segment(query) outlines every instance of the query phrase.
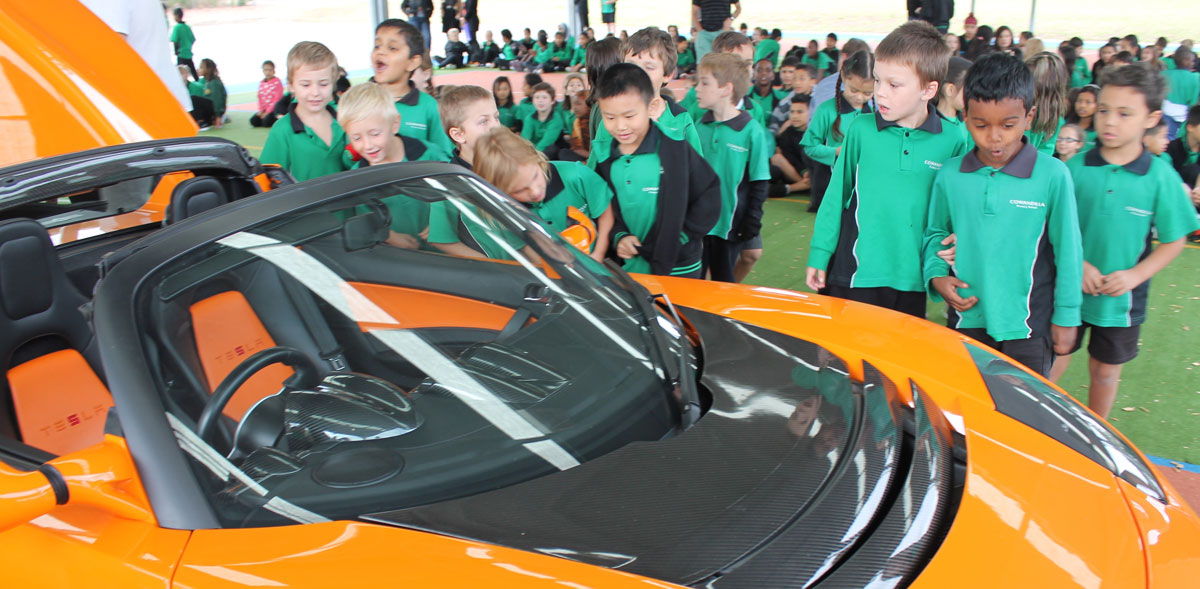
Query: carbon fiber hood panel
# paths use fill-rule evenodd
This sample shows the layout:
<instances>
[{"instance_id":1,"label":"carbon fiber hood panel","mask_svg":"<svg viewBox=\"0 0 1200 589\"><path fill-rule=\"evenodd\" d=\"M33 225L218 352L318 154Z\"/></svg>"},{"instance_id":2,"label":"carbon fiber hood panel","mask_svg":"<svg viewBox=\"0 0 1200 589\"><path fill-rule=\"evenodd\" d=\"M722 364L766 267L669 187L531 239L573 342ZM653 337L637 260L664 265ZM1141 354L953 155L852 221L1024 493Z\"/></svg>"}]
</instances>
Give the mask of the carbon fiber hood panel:
<instances>
[{"instance_id":1,"label":"carbon fiber hood panel","mask_svg":"<svg viewBox=\"0 0 1200 589\"><path fill-rule=\"evenodd\" d=\"M903 435L894 387L869 366L867 384L852 382L842 361L813 343L695 310L685 310L686 316L702 337L705 361L701 383L712 392L713 404L699 423L681 435L659 442L635 443L572 469L488 493L426 506L371 515L366 519L564 557L677 583L728 586L803 586L820 580L853 552L881 519L902 470ZM781 539L787 551L772 550Z\"/></svg>"}]
</instances>

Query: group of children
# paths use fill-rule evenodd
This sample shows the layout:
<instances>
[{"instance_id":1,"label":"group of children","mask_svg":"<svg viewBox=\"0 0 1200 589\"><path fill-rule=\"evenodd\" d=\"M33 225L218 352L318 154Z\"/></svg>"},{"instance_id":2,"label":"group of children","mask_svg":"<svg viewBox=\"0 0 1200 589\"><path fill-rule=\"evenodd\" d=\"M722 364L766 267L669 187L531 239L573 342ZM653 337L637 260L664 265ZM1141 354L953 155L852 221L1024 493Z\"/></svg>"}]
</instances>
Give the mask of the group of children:
<instances>
[{"instance_id":1,"label":"group of children","mask_svg":"<svg viewBox=\"0 0 1200 589\"><path fill-rule=\"evenodd\" d=\"M833 75L793 54L775 68L778 50L735 31L722 32L696 66L695 85L679 103L664 88L680 66L680 46L670 33L652 27L590 44L582 66L587 74L567 76L564 100L534 72L524 75L524 100L516 104L508 78L499 77L490 92L477 86L442 86L437 100L420 89L413 79L426 54L421 33L403 20L386 20L376 28L372 82L353 87L332 107L338 69L335 56L321 43L301 42L288 53L288 88L294 100L271 129L260 159L281 165L300 181L360 166L419 160L450 161L473 171L561 232L581 213L598 227L588 255L615 260L633 272L738 282L761 253L762 205L769 195L811 185L818 204L805 281L813 290L925 317L927 296L949 304L949 325L1042 373L1058 375L1090 330L1091 407L1104 416L1111 407L1121 366L1136 355L1149 278L1176 256L1199 223L1170 157L1195 166L1200 147L1200 110L1194 109L1165 159L1142 146L1161 119L1167 80L1152 68L1140 65L1112 69L1072 112L1091 129L1096 146L1065 163L1052 156L1065 117L1066 65L1053 53L1040 53L1028 62L1002 50L985 54L974 63L954 55L943 35L927 23L907 22L887 36L873 52L862 40L850 39L837 54ZM506 258L513 248L463 237L477 234L452 207L393 215L391 246L428 247L456 255ZM1162 245L1149 246L1152 228ZM818 100L823 85L833 96Z\"/></svg>"},{"instance_id":2,"label":"group of children","mask_svg":"<svg viewBox=\"0 0 1200 589\"><path fill-rule=\"evenodd\" d=\"M178 7L171 12L176 23L171 30L170 38L180 76L191 97L192 107L190 113L202 131L214 127L220 128L227 120L226 111L227 98L225 86L221 80L216 64L210 59L202 59L198 69L193 60L193 48L196 38L191 28L184 20L184 10Z\"/></svg>"}]
</instances>

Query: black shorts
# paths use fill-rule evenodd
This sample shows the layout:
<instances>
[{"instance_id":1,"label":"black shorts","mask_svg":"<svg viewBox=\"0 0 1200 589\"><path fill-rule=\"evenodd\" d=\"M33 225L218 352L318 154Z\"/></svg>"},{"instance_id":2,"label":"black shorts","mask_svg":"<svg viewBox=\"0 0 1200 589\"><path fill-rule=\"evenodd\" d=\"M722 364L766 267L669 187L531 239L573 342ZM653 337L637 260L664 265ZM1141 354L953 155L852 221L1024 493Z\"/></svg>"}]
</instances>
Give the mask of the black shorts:
<instances>
[{"instance_id":1,"label":"black shorts","mask_svg":"<svg viewBox=\"0 0 1200 589\"><path fill-rule=\"evenodd\" d=\"M1095 326L1085 322L1078 328L1076 340L1070 351L1072 354L1081 348L1086 333L1090 328L1091 334L1088 344L1088 352L1091 357L1104 364L1119 365L1126 363L1134 359L1138 354L1138 341L1141 325L1126 327L1109 327Z\"/></svg>"},{"instance_id":2,"label":"black shorts","mask_svg":"<svg viewBox=\"0 0 1200 589\"><path fill-rule=\"evenodd\" d=\"M862 288L848 287L832 284L828 284L819 294L860 302L890 309L924 319L926 315L926 292L919 292L901 291L888 287L874 287Z\"/></svg>"},{"instance_id":3,"label":"black shorts","mask_svg":"<svg viewBox=\"0 0 1200 589\"><path fill-rule=\"evenodd\" d=\"M608 13L602 13L602 23L609 24L615 23L615 11Z\"/></svg>"},{"instance_id":4,"label":"black shorts","mask_svg":"<svg viewBox=\"0 0 1200 589\"><path fill-rule=\"evenodd\" d=\"M1009 340L998 342L988 335L985 328L960 328L958 332L973 338L986 345L1006 355L1029 368L1042 376L1048 377L1054 358L1052 338L1049 335L1018 340Z\"/></svg>"}]
</instances>

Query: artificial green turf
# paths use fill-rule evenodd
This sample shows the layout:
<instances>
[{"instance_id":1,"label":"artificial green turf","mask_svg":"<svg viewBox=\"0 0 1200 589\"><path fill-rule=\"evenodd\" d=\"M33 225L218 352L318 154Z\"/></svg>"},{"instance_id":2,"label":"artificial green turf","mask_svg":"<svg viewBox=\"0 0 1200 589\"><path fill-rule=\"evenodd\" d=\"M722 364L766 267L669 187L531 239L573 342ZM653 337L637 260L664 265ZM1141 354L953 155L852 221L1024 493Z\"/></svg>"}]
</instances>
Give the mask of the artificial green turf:
<instances>
[{"instance_id":1,"label":"artificial green turf","mask_svg":"<svg viewBox=\"0 0 1200 589\"><path fill-rule=\"evenodd\" d=\"M1153 280L1147 321L1143 328L1141 354L1125 367L1118 397L1110 421L1148 454L1200 464L1200 249L1193 245ZM771 199L766 206L763 231L764 255L748 279L748 283L808 292L804 282L805 267L814 214L806 212L808 194L798 194L784 199ZM225 137L245 145L253 155L258 155L268 130L248 127L249 113L233 112L231 123L222 129L204 133ZM1077 353L1060 384L1069 393L1086 403L1087 391L1087 357L1086 350ZM944 305L931 303L927 314L932 320L945 318Z\"/></svg>"}]
</instances>

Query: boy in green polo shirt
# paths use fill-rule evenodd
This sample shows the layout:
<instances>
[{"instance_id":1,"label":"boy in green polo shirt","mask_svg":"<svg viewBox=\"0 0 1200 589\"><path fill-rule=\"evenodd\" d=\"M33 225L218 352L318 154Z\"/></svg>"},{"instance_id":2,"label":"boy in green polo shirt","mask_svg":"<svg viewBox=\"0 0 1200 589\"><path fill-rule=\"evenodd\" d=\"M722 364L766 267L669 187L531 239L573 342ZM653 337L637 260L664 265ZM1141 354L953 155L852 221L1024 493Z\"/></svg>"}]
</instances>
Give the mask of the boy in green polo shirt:
<instances>
[{"instance_id":1,"label":"boy in green polo shirt","mask_svg":"<svg viewBox=\"0 0 1200 589\"><path fill-rule=\"evenodd\" d=\"M932 299L949 303L947 325L1009 356L1045 377L1049 375L1055 351L1065 351L1073 342L1079 320L1082 252L1072 182L1063 162L1041 153L1024 139L1024 131L1031 122L1035 91L1032 72L1016 57L995 53L980 58L967 72L964 87L967 124L977 147L963 156L947 160L934 180L923 244L923 275ZM939 256L946 237L956 234L954 266Z\"/></svg>"},{"instance_id":2,"label":"boy in green polo shirt","mask_svg":"<svg viewBox=\"0 0 1200 589\"><path fill-rule=\"evenodd\" d=\"M469 170L473 169L475 141L495 128L501 126L501 117L492 95L485 89L472 85L453 86L443 92L439 101L440 116L447 134L457 147L450 161Z\"/></svg>"},{"instance_id":3,"label":"boy in green polo shirt","mask_svg":"<svg viewBox=\"0 0 1200 589\"><path fill-rule=\"evenodd\" d=\"M598 81L594 91L603 124L612 139L603 149L611 155L596 166L596 171L613 189L616 198L612 201L615 217L611 242L626 271L697 278L701 277L703 240L718 220L721 207L720 181L708 163L685 141L670 137L651 121L650 111L657 95L648 75L637 65L622 63L608 68Z\"/></svg>"},{"instance_id":4,"label":"boy in green polo shirt","mask_svg":"<svg viewBox=\"0 0 1200 589\"><path fill-rule=\"evenodd\" d=\"M538 85L543 83L543 79L540 74L534 73L527 73L524 75L523 92L524 98L517 104L514 110L516 121L521 122L526 117L534 113L536 109L533 104L533 89ZM515 131L521 131L519 126Z\"/></svg>"},{"instance_id":5,"label":"boy in green polo shirt","mask_svg":"<svg viewBox=\"0 0 1200 589\"><path fill-rule=\"evenodd\" d=\"M781 30L777 28L772 30L769 36L761 40L756 44L753 59L756 63L765 58L770 63L773 70L777 65L780 52L780 45L779 41L782 35Z\"/></svg>"},{"instance_id":6,"label":"boy in green polo shirt","mask_svg":"<svg viewBox=\"0 0 1200 589\"><path fill-rule=\"evenodd\" d=\"M336 113L331 104L337 73L337 63L334 54L323 44L305 41L297 44L289 51L287 59L289 93L294 97L287 114L279 118L271 128L260 156L262 163L279 164L299 182L344 170L343 153L347 143L345 133L336 120Z\"/></svg>"},{"instance_id":7,"label":"boy in green polo shirt","mask_svg":"<svg viewBox=\"0 0 1200 589\"><path fill-rule=\"evenodd\" d=\"M705 239L705 261L712 280L735 283L735 266L745 243L759 235L762 223L762 207L767 195L767 183L770 178L769 159L774 150L763 126L737 107L751 83L744 64L739 57L726 53L710 53L704 57L698 67L697 99L700 106L709 110L698 125L701 140L707 148L704 156L716 173L721 183L721 212L716 224Z\"/></svg>"},{"instance_id":8,"label":"boy in green polo shirt","mask_svg":"<svg viewBox=\"0 0 1200 589\"><path fill-rule=\"evenodd\" d=\"M547 155L547 158L556 157L562 141L564 130L562 117L555 111L555 90L550 84L542 82L534 87L532 95L534 112L526 116L522 123L521 137L533 143L537 149Z\"/></svg>"},{"instance_id":9,"label":"boy in green polo shirt","mask_svg":"<svg viewBox=\"0 0 1200 589\"><path fill-rule=\"evenodd\" d=\"M475 147L476 174L527 207L547 224L551 230L561 233L575 224L571 214L572 208L592 221L596 228L596 237L587 253L598 262L602 262L608 250L608 238L615 218L610 204L613 196L612 189L599 175L579 162L547 161L543 154L530 143L505 128L499 127L478 138Z\"/></svg>"},{"instance_id":10,"label":"boy in green polo shirt","mask_svg":"<svg viewBox=\"0 0 1200 589\"><path fill-rule=\"evenodd\" d=\"M455 149L444 132L438 113L437 101L432 97L420 91L411 80L412 73L420 66L426 50L422 35L415 27L405 21L397 19L387 19L376 26L374 44L371 56L374 75L372 80L385 88L393 98L395 107L401 116L400 134L419 139L437 146L448 154Z\"/></svg>"},{"instance_id":11,"label":"boy in green polo shirt","mask_svg":"<svg viewBox=\"0 0 1200 589\"><path fill-rule=\"evenodd\" d=\"M176 24L170 33L170 41L174 47L174 52L177 58L177 65L187 66L193 78L199 81L199 76L193 61L193 46L196 38L189 25L183 21L184 13L183 8L177 7L172 11Z\"/></svg>"},{"instance_id":12,"label":"boy in green polo shirt","mask_svg":"<svg viewBox=\"0 0 1200 589\"><path fill-rule=\"evenodd\" d=\"M928 23L911 20L890 33L877 47L874 67L876 114L857 117L849 126L817 215L806 274L806 285L825 294L893 309L924 318L926 299L922 269L922 244L933 178L946 160L966 153L965 139L958 133L943 132L942 120L930 102L939 92L939 82L947 73L950 51L939 32Z\"/></svg>"},{"instance_id":13,"label":"boy in green polo shirt","mask_svg":"<svg viewBox=\"0 0 1200 589\"><path fill-rule=\"evenodd\" d=\"M669 34L655 27L648 27L635 32L623 43L620 49L623 61L641 67L649 77L656 93L655 104L651 110L652 118L666 135L672 138L685 140L697 151L702 153L702 147L693 119L686 109L669 96L670 92L662 93L665 84L673 77L678 57L676 46ZM600 126L593 138L587 165L594 168L598 162L605 160L611 155L607 150L613 141L605 126Z\"/></svg>"},{"instance_id":14,"label":"boy in green polo shirt","mask_svg":"<svg viewBox=\"0 0 1200 589\"><path fill-rule=\"evenodd\" d=\"M1100 146L1067 162L1074 181L1083 245L1082 326L1070 352L1080 348L1085 332L1091 331L1089 345L1089 408L1106 419L1115 399L1123 364L1137 356L1140 326L1144 322L1150 279L1182 251L1188 234L1199 228L1193 207L1181 186L1181 178L1164 162L1151 156L1142 145L1143 134L1158 123L1166 90L1163 76L1146 67L1131 64L1105 73L1095 120ZM1070 356L1060 356L1053 369L1055 379L1065 371ZM1156 232L1160 246L1151 249L1152 230Z\"/></svg>"},{"instance_id":15,"label":"boy in green polo shirt","mask_svg":"<svg viewBox=\"0 0 1200 589\"><path fill-rule=\"evenodd\" d=\"M1200 104L1190 108L1182 129L1176 138L1169 143L1166 152L1170 157L1176 171L1183 175L1185 166L1197 164L1200 159Z\"/></svg>"}]
</instances>

